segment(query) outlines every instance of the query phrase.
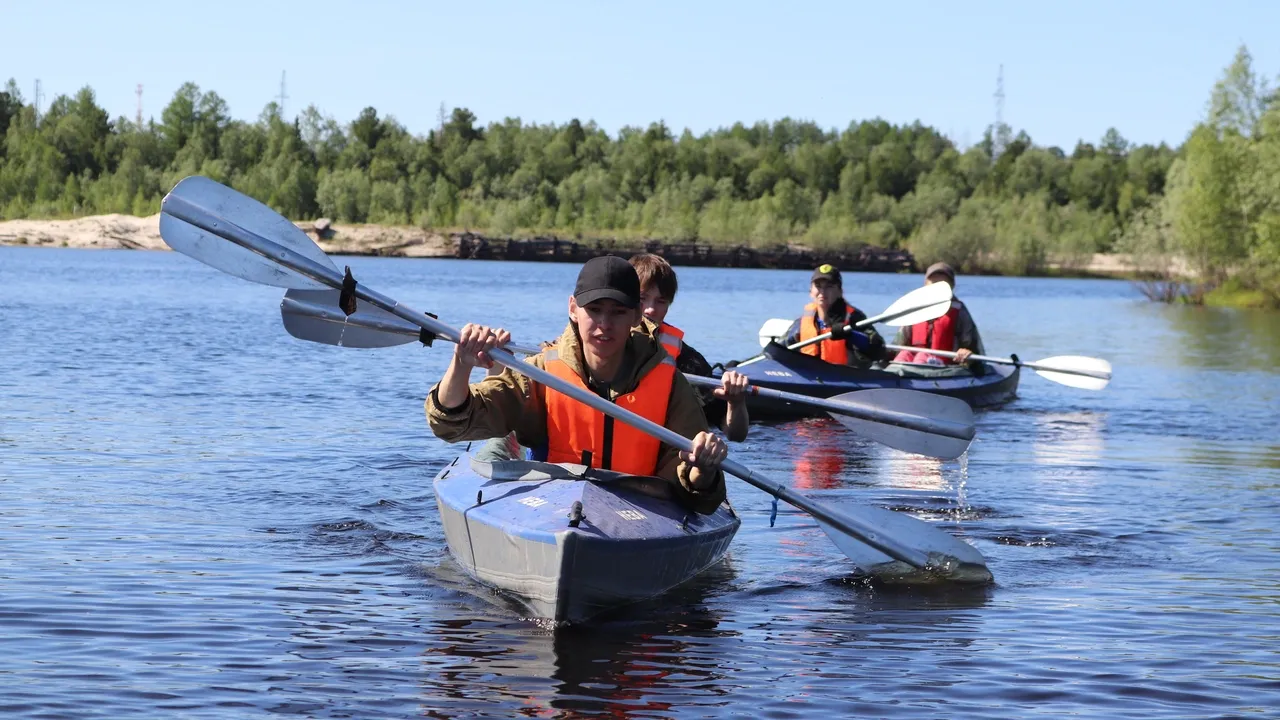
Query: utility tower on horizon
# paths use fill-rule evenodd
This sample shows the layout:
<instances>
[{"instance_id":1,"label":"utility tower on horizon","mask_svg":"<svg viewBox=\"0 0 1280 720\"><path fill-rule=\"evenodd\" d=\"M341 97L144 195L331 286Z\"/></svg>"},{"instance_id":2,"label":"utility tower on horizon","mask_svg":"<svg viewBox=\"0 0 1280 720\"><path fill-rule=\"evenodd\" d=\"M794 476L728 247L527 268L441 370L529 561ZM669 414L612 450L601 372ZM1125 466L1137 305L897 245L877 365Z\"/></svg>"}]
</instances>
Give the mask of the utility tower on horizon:
<instances>
[{"instance_id":1,"label":"utility tower on horizon","mask_svg":"<svg viewBox=\"0 0 1280 720\"><path fill-rule=\"evenodd\" d=\"M142 128L143 119L143 109L142 102L143 86L140 82L136 87L137 108L136 109L136 125L139 132Z\"/></svg>"},{"instance_id":2,"label":"utility tower on horizon","mask_svg":"<svg viewBox=\"0 0 1280 720\"><path fill-rule=\"evenodd\" d=\"M286 93L286 71L282 71L278 101L279 111L281 119L283 120L285 116L285 101L288 97Z\"/></svg>"},{"instance_id":3,"label":"utility tower on horizon","mask_svg":"<svg viewBox=\"0 0 1280 720\"><path fill-rule=\"evenodd\" d=\"M43 96L41 81L38 77L34 82L33 102L33 106L35 114L35 119L37 124L39 123L40 113L40 108Z\"/></svg>"},{"instance_id":4,"label":"utility tower on horizon","mask_svg":"<svg viewBox=\"0 0 1280 720\"><path fill-rule=\"evenodd\" d=\"M1003 64L1000 64L998 74L996 91L994 95L996 112L995 123L992 129L992 162L993 165L1006 148L1008 140L1008 132L1003 120L1003 116L1005 96L1003 82Z\"/></svg>"}]
</instances>

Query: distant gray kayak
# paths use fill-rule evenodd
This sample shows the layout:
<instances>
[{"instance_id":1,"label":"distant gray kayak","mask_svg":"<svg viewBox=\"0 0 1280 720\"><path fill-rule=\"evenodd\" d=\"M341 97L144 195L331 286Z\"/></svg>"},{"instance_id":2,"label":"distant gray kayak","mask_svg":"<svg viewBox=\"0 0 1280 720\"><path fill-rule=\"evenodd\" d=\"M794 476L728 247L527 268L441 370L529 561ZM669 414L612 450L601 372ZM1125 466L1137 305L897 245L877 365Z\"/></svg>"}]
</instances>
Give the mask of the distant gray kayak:
<instances>
[{"instance_id":1,"label":"distant gray kayak","mask_svg":"<svg viewBox=\"0 0 1280 720\"><path fill-rule=\"evenodd\" d=\"M450 553L469 575L521 602L536 617L579 624L605 611L662 594L692 578L724 557L741 522L727 502L710 515L698 514L677 504L666 481L585 468L575 464L555 464L519 459L522 450L510 439L479 443L440 472L433 483Z\"/></svg>"},{"instance_id":2,"label":"distant gray kayak","mask_svg":"<svg viewBox=\"0 0 1280 720\"><path fill-rule=\"evenodd\" d=\"M833 364L771 342L763 350L764 359L735 369L744 374L753 385L811 397L826 398L853 391L881 388L917 390L962 399L975 408L998 406L1015 399L1021 370L1016 366L985 364L985 373L977 375L962 367L890 363L885 369L863 369ZM784 420L825 415L822 409L750 394L747 401L752 419Z\"/></svg>"}]
</instances>

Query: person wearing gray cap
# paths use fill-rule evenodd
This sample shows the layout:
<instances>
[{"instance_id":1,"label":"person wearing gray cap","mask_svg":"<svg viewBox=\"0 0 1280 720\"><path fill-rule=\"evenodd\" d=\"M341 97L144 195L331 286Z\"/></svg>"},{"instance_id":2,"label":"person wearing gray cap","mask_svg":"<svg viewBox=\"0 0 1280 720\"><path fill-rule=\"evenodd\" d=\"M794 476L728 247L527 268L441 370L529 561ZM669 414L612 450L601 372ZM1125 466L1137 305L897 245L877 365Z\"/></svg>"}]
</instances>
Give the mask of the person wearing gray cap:
<instances>
[{"instance_id":1,"label":"person wearing gray cap","mask_svg":"<svg viewBox=\"0 0 1280 720\"><path fill-rule=\"evenodd\" d=\"M939 318L899 329L892 344L922 348L917 351L901 351L894 357L893 362L931 364L935 365L966 364L971 354L984 354L982 341L976 325L964 303L953 296L951 307L946 314ZM925 271L925 285L945 281L955 289L956 277L954 269L946 262L936 262ZM929 349L956 352L956 357L951 359L928 353ZM978 372L982 365L975 361L970 369Z\"/></svg>"},{"instance_id":2,"label":"person wearing gray cap","mask_svg":"<svg viewBox=\"0 0 1280 720\"><path fill-rule=\"evenodd\" d=\"M526 361L693 440L691 452L680 451L563 394L509 369L472 384L469 376L475 367L490 368L493 364L486 351L510 342L508 331L470 324L463 327L451 361L440 383L427 395L426 415L433 434L447 442L501 438L513 432L519 444L534 451L534 458L556 463L574 463L641 476L655 476L669 481L677 499L698 513L712 513L725 498L725 484L720 465L728 453L725 441L709 431L699 398L655 336L656 326L640 323L640 281L634 268L621 257L607 256L590 259L580 271L574 293L567 299L570 321L558 341Z\"/></svg>"}]
</instances>

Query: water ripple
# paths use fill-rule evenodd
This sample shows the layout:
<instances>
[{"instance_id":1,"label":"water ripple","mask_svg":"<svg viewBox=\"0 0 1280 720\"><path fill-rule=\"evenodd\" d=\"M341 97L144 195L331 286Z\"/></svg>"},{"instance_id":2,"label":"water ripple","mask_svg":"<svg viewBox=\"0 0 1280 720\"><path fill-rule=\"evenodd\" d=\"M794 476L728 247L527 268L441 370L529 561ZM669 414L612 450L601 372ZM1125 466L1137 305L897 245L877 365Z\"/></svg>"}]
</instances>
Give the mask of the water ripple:
<instances>
[{"instance_id":1,"label":"water ripple","mask_svg":"<svg viewBox=\"0 0 1280 720\"><path fill-rule=\"evenodd\" d=\"M758 427L734 453L743 463L823 502L869 504L904 511L962 537L988 556L997 583L984 587L894 588L858 575L809 517L784 505L770 528L771 498L733 480L729 492L744 522L727 561L667 596L612 613L591 627L552 627L524 616L518 604L469 580L447 554L431 487L433 474L460 451L428 437L421 398L448 361L448 351L410 346L363 352L306 345L280 332L277 290L244 284L174 255L0 248L0 301L10 311L0 335L0 548L0 713L7 717L254 717L277 713L314 717L759 717L1138 718L1271 717L1280 693L1280 538L1273 526L1280 507L1280 414L1274 318L1142 305L1124 282L965 278L964 294L991 348L1035 358L1075 351L1081 317L1110 319L1090 328L1089 346L1106 349L1117 376L1106 393L1082 393L1028 375L1014 404L977 414L978 436L966 457L952 463L915 457L871 445L830 420ZM358 275L395 297L453 319L506 318L524 339L558 334L570 266L348 258ZM805 272L682 269L681 299L672 315L712 360L753 354L758 320L803 304ZM879 308L918 283L915 277L848 275L860 305ZM1222 347L1240 347L1240 363L1223 362ZM697 307L735 307L741 312L698 315Z\"/></svg>"}]
</instances>

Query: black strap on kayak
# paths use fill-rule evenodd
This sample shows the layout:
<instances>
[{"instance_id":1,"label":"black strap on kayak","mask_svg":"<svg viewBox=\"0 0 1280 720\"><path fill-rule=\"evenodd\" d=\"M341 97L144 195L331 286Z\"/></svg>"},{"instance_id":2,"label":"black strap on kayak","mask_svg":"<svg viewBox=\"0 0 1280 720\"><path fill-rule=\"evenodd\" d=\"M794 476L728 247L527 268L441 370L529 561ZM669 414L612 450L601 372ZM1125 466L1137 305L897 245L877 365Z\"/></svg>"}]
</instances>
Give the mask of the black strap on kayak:
<instances>
[{"instance_id":1,"label":"black strap on kayak","mask_svg":"<svg viewBox=\"0 0 1280 720\"><path fill-rule=\"evenodd\" d=\"M339 298L339 306L347 316L354 314L357 309L356 299L354 295L357 283L352 274L349 266L345 266L345 272Z\"/></svg>"},{"instance_id":2,"label":"black strap on kayak","mask_svg":"<svg viewBox=\"0 0 1280 720\"><path fill-rule=\"evenodd\" d=\"M606 415L604 419L603 442L603 455L601 468L605 470L611 470L612 466L611 459L613 446L614 426L614 417Z\"/></svg>"}]
</instances>

